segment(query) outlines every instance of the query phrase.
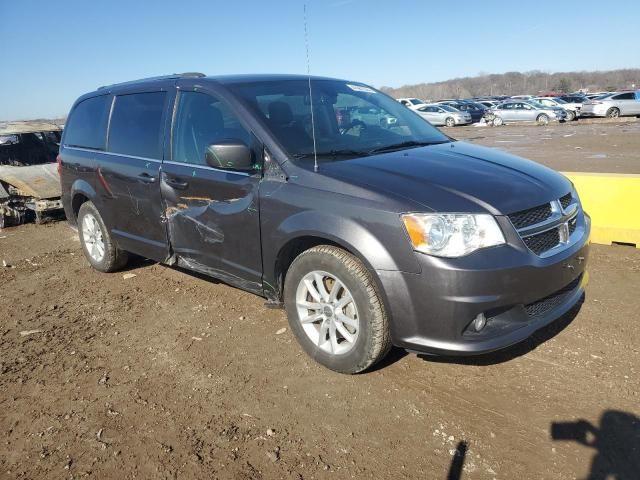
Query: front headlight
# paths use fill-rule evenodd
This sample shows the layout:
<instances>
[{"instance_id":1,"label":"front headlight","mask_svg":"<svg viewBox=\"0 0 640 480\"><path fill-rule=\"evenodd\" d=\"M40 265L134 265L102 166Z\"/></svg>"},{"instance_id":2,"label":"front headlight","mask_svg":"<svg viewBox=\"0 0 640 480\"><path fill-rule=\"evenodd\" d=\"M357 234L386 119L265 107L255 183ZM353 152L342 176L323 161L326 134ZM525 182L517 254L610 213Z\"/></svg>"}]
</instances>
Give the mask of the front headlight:
<instances>
[{"instance_id":1,"label":"front headlight","mask_svg":"<svg viewBox=\"0 0 640 480\"><path fill-rule=\"evenodd\" d=\"M476 250L506 243L504 236L494 217L487 214L421 214L417 213L401 215L406 230L414 249L417 251L431 255L443 257L459 257L470 253Z\"/></svg>"}]
</instances>

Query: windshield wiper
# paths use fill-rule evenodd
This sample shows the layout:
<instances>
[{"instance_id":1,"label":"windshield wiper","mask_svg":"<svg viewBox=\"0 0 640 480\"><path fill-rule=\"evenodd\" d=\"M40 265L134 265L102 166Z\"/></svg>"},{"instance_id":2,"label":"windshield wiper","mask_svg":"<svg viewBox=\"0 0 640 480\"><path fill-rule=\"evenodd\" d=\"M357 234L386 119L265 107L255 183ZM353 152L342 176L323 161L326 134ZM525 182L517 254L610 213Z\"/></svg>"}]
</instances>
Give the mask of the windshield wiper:
<instances>
[{"instance_id":1,"label":"windshield wiper","mask_svg":"<svg viewBox=\"0 0 640 480\"><path fill-rule=\"evenodd\" d=\"M427 146L444 143L448 143L450 140L445 140L443 141L434 141L430 142L420 141L407 141L389 145L384 146L373 149L367 152L367 153L371 154L403 149L412 147Z\"/></svg>"},{"instance_id":2,"label":"windshield wiper","mask_svg":"<svg viewBox=\"0 0 640 480\"><path fill-rule=\"evenodd\" d=\"M317 152L317 157L326 157L349 156L365 156L370 152L350 149L337 149L335 150ZM297 153L292 156L297 159L310 157L314 157L314 152L307 152L303 153Z\"/></svg>"}]
</instances>

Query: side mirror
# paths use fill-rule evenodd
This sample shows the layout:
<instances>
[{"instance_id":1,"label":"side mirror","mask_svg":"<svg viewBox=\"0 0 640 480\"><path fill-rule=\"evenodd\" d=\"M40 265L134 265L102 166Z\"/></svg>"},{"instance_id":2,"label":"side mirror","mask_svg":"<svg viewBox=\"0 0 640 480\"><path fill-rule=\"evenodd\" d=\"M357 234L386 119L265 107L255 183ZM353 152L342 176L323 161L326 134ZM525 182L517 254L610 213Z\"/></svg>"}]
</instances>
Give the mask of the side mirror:
<instances>
[{"instance_id":1,"label":"side mirror","mask_svg":"<svg viewBox=\"0 0 640 480\"><path fill-rule=\"evenodd\" d=\"M252 153L249 147L245 145L242 141L233 139L223 140L216 143L210 144L207 148L205 155L206 161L208 165L215 168L219 168L245 171L252 170L254 166L253 162Z\"/></svg>"}]
</instances>

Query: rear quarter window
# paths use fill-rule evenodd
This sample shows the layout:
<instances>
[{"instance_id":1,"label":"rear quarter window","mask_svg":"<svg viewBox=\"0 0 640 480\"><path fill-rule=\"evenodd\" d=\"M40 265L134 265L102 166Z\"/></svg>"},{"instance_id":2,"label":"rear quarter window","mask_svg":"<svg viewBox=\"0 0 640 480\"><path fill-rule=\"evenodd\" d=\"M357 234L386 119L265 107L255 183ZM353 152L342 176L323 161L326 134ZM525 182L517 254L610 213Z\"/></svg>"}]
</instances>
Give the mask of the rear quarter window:
<instances>
[{"instance_id":1,"label":"rear quarter window","mask_svg":"<svg viewBox=\"0 0 640 480\"><path fill-rule=\"evenodd\" d=\"M150 92L121 95L117 95L110 123L108 148L109 152L154 159L162 159L163 127L163 117L166 92Z\"/></svg>"},{"instance_id":2,"label":"rear quarter window","mask_svg":"<svg viewBox=\"0 0 640 480\"><path fill-rule=\"evenodd\" d=\"M110 97L106 95L86 99L76 105L65 125L65 138L64 142L66 146L86 148L100 150L104 150L105 146L106 129L110 106Z\"/></svg>"}]
</instances>

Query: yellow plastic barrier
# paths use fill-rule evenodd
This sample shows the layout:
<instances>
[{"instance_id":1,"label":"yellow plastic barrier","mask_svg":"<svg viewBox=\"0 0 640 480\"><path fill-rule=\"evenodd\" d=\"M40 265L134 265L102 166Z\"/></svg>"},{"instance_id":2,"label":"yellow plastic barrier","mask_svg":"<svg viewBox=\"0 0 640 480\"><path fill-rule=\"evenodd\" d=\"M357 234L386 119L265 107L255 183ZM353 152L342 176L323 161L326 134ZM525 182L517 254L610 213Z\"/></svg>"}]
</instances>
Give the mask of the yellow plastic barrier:
<instances>
[{"instance_id":1,"label":"yellow plastic barrier","mask_svg":"<svg viewBox=\"0 0 640 480\"><path fill-rule=\"evenodd\" d=\"M610 245L612 242L633 244L640 249L640 175L625 174L590 173L574 172L563 172L574 183L585 211L592 217L592 229L591 240L595 243Z\"/></svg>"}]
</instances>

